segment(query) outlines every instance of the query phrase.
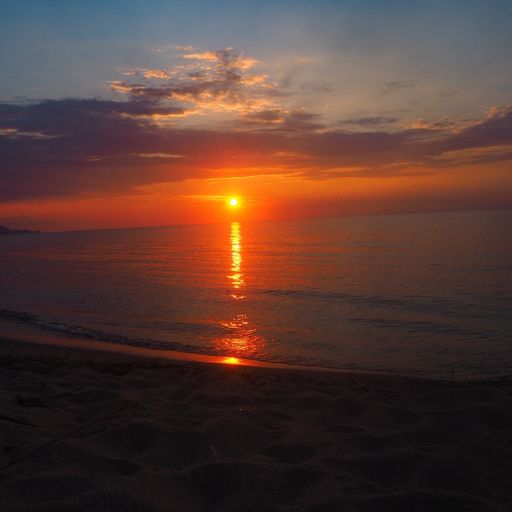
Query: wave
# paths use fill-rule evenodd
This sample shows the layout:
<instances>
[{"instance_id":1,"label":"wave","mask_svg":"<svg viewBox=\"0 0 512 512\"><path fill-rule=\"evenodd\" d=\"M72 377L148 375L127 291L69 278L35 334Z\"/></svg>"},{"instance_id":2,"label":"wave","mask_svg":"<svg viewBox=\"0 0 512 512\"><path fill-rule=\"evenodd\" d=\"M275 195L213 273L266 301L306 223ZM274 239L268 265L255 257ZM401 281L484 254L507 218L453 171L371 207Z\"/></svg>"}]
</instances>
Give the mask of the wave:
<instances>
[{"instance_id":1,"label":"wave","mask_svg":"<svg viewBox=\"0 0 512 512\"><path fill-rule=\"evenodd\" d=\"M349 321L366 325L370 327L379 328L386 330L396 330L411 334L423 334L427 332L441 336L456 336L460 338L485 341L502 339L508 342L512 339L512 334L495 330L485 330L468 329L458 326L434 322L392 319L370 318L351 318Z\"/></svg>"},{"instance_id":2,"label":"wave","mask_svg":"<svg viewBox=\"0 0 512 512\"><path fill-rule=\"evenodd\" d=\"M25 325L42 330L91 340L139 347L148 349L172 351L215 356L229 356L233 354L230 350L215 349L211 347L194 345L171 341L162 341L145 338L135 338L80 326L67 324L46 319L38 315L31 313L0 309L0 321ZM257 357L244 355L239 357L265 362L271 362L294 365L315 366L323 366L329 368L338 368L335 366L327 365L310 358L298 356L292 359L280 358L273 358L263 354ZM170 331L180 331L195 329L206 329L226 334L230 329L202 324L195 324L180 322L174 324L163 322L156 322L157 327Z\"/></svg>"},{"instance_id":3,"label":"wave","mask_svg":"<svg viewBox=\"0 0 512 512\"><path fill-rule=\"evenodd\" d=\"M149 339L131 338L126 336L80 326L66 324L45 319L35 314L1 309L0 312L0 320L8 322L21 324L47 331L70 335L71 336L85 338L94 340L141 347L158 350L163 350L198 353L210 355L218 355L218 352L208 348L193 345L170 341L161 341ZM184 329L186 325L190 326L190 324L180 324L176 329Z\"/></svg>"},{"instance_id":4,"label":"wave","mask_svg":"<svg viewBox=\"0 0 512 512\"><path fill-rule=\"evenodd\" d=\"M512 316L512 296L506 296L490 298L485 301L481 300L477 303L440 297L433 297L417 295L404 295L400 297L389 297L337 292L328 292L312 290L276 289L260 290L260 294L286 297L289 296L297 299L312 300L319 300L342 303L376 309L386 308L404 312L408 312L434 314L446 317L465 319L483 318L491 320L509 320Z\"/></svg>"}]
</instances>

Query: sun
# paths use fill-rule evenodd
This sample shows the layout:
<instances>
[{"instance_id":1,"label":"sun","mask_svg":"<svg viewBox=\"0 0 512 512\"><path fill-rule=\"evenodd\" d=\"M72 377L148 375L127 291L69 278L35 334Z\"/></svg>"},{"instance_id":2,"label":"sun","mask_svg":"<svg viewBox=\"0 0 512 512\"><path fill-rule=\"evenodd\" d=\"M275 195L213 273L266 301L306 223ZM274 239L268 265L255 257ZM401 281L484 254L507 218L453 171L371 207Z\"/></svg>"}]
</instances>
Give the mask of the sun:
<instances>
[{"instance_id":1,"label":"sun","mask_svg":"<svg viewBox=\"0 0 512 512\"><path fill-rule=\"evenodd\" d=\"M235 197L231 197L228 202L229 206L233 208L236 208L240 206L240 201L239 199Z\"/></svg>"},{"instance_id":2,"label":"sun","mask_svg":"<svg viewBox=\"0 0 512 512\"><path fill-rule=\"evenodd\" d=\"M222 362L226 364L231 364L235 365L240 364L240 360L238 358L234 357L227 357L223 359Z\"/></svg>"}]
</instances>

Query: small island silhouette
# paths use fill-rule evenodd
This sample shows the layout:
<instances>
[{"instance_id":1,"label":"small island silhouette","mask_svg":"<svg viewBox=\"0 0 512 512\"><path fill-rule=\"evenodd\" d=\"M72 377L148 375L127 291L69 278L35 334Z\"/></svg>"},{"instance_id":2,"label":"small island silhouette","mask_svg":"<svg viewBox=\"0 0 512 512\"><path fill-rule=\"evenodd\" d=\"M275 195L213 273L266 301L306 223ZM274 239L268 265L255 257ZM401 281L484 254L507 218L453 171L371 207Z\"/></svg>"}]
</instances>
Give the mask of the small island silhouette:
<instances>
[{"instance_id":1,"label":"small island silhouette","mask_svg":"<svg viewBox=\"0 0 512 512\"><path fill-rule=\"evenodd\" d=\"M40 231L36 231L27 229L10 229L4 226L0 226L0 236L3 235L14 235L29 234L40 233Z\"/></svg>"}]
</instances>

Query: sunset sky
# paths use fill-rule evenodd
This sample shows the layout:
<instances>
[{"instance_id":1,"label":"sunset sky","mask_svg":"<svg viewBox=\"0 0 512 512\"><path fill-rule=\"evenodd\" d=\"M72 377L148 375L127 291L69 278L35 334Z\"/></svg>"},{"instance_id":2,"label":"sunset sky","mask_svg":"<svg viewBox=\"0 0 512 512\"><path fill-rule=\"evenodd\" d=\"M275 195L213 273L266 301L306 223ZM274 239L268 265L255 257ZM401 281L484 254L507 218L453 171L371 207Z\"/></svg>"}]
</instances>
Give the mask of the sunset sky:
<instances>
[{"instance_id":1,"label":"sunset sky","mask_svg":"<svg viewBox=\"0 0 512 512\"><path fill-rule=\"evenodd\" d=\"M249 220L302 217L512 207L512 4L509 0L393 1L342 0L290 1L169 1L89 0L85 2L5 0L0 7L0 225L55 230L194 223L230 220L226 197L241 196L240 218Z\"/></svg>"}]
</instances>

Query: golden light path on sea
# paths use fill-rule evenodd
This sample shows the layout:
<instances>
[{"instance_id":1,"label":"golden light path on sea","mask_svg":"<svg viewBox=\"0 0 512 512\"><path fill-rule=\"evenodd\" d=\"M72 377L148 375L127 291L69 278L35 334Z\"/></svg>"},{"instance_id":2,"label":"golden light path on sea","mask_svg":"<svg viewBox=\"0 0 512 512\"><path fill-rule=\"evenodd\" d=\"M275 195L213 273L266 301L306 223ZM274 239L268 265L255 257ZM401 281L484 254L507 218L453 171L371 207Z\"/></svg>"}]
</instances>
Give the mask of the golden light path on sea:
<instances>
[{"instance_id":1,"label":"golden light path on sea","mask_svg":"<svg viewBox=\"0 0 512 512\"><path fill-rule=\"evenodd\" d=\"M245 277L242 268L243 258L241 224L235 220L230 226L230 273L226 276L229 281L231 290L229 296L233 301L233 308L235 312L232 319L220 321L219 324L229 332L227 334L215 340L214 345L217 350L230 354L223 362L227 364L239 364L238 356L249 357L260 353L266 341L256 333L256 329L251 324L243 307L246 295L243 291L246 285Z\"/></svg>"}]
</instances>

